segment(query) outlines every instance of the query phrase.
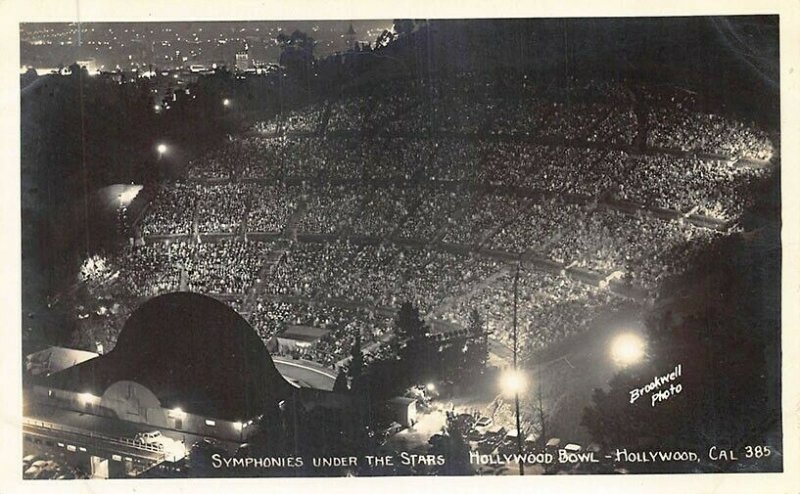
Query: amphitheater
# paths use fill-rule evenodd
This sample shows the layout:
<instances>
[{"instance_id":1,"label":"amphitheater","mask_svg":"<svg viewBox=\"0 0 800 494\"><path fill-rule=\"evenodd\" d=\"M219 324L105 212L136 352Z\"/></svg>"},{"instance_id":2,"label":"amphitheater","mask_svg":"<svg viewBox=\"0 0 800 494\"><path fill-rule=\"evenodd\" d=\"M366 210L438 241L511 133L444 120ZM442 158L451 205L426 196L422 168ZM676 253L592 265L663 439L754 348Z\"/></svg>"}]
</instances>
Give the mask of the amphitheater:
<instances>
[{"instance_id":1,"label":"amphitheater","mask_svg":"<svg viewBox=\"0 0 800 494\"><path fill-rule=\"evenodd\" d=\"M475 74L464 74L447 81L394 81L309 105L256 125L190 162L181 180L162 184L136 226L139 242L108 258L109 271L119 272L120 289L134 301L173 291L198 291L225 301L248 319L266 342L293 324L330 329L329 335L301 356L330 367L345 360L357 332L362 334L368 352L377 352L392 335L392 320L401 302L416 304L437 333L463 328L473 307L478 310L497 344L509 344L513 275L520 266L520 320L537 329L521 334L522 351L539 350L586 330L595 316L627 307L642 307L662 296L662 283L689 267L694 257L720 238L743 231L739 220L778 165L777 139L744 121L702 112L691 94L679 89L582 80L560 89L533 87L522 81L502 87Z\"/></svg>"}]
</instances>

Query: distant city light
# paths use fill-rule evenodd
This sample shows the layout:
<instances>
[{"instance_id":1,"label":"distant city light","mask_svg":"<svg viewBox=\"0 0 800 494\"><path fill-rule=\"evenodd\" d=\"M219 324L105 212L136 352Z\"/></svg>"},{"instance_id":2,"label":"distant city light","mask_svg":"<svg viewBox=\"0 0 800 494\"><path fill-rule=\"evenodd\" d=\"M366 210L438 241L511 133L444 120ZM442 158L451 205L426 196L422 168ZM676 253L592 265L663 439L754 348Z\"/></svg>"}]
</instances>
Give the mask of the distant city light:
<instances>
[{"instance_id":1,"label":"distant city light","mask_svg":"<svg viewBox=\"0 0 800 494\"><path fill-rule=\"evenodd\" d=\"M645 357L645 342L640 336L634 333L623 333L615 338L611 345L611 355L616 364L625 367L639 362Z\"/></svg>"}]
</instances>

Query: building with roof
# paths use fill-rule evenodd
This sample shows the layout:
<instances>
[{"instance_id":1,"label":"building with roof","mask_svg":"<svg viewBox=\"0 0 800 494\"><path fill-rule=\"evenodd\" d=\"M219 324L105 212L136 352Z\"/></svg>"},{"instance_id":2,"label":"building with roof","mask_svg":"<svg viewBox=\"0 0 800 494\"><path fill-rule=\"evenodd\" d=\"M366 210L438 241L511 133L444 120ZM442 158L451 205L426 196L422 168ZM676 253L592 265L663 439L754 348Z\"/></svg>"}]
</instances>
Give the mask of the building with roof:
<instances>
[{"instance_id":1,"label":"building with roof","mask_svg":"<svg viewBox=\"0 0 800 494\"><path fill-rule=\"evenodd\" d=\"M244 48L236 53L235 58L235 67L238 72L243 72L250 68L249 47L247 43L244 43Z\"/></svg>"},{"instance_id":2,"label":"building with roof","mask_svg":"<svg viewBox=\"0 0 800 494\"><path fill-rule=\"evenodd\" d=\"M26 371L33 375L49 375L55 373L97 357L99 353L55 346L52 346L26 356L25 361Z\"/></svg>"},{"instance_id":3,"label":"building with roof","mask_svg":"<svg viewBox=\"0 0 800 494\"><path fill-rule=\"evenodd\" d=\"M295 325L289 325L286 330L277 337L279 345L283 349L288 351L296 349L306 349L313 348L318 342L321 339L331 331L328 330L309 326Z\"/></svg>"},{"instance_id":4,"label":"building with roof","mask_svg":"<svg viewBox=\"0 0 800 494\"><path fill-rule=\"evenodd\" d=\"M256 431L259 418L277 409L292 396L294 388L279 373L259 336L242 317L222 302L195 293L171 293L151 299L134 311L126 322L115 348L105 355L90 359L39 380L33 387L33 397L36 402L59 408L166 429L233 442L244 442Z\"/></svg>"},{"instance_id":5,"label":"building with roof","mask_svg":"<svg viewBox=\"0 0 800 494\"><path fill-rule=\"evenodd\" d=\"M412 427L417 421L416 407L417 403L417 399L406 397L396 397L386 401L386 405L392 419L393 420L405 427Z\"/></svg>"}]
</instances>

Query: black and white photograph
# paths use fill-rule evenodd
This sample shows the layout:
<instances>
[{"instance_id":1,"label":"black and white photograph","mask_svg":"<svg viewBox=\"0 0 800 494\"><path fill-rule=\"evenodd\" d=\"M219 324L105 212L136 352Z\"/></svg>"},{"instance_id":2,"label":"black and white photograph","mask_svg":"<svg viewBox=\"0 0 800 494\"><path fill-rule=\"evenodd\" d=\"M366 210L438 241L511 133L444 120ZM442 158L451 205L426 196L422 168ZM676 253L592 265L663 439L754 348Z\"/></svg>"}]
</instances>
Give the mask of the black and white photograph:
<instances>
[{"instance_id":1,"label":"black and white photograph","mask_svg":"<svg viewBox=\"0 0 800 494\"><path fill-rule=\"evenodd\" d=\"M5 163L19 172L20 259L21 305L9 338L22 338L15 382L21 382L21 455L15 468L24 485L38 480L133 479L510 476L684 474L782 474L788 468L784 400L784 346L782 282L782 141L781 97L782 19L779 13L646 16L473 16L363 18L340 11L341 18L241 16L194 21L188 8L185 20L69 18L49 22L18 21L18 33L19 162Z\"/></svg>"}]
</instances>

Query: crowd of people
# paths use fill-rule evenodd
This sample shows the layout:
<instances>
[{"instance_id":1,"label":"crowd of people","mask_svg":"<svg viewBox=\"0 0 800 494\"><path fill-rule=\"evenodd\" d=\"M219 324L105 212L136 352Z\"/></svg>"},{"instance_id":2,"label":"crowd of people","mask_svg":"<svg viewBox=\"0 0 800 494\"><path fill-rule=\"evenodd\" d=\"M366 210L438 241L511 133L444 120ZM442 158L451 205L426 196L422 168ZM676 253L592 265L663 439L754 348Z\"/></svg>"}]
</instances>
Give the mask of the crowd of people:
<instances>
[{"instance_id":1,"label":"crowd of people","mask_svg":"<svg viewBox=\"0 0 800 494\"><path fill-rule=\"evenodd\" d=\"M151 297L170 292L179 290L181 286L182 275L195 247L187 239L174 242L155 242L127 248L113 258L112 263L120 272L119 279L126 285L128 293L135 297Z\"/></svg>"},{"instance_id":2,"label":"crowd of people","mask_svg":"<svg viewBox=\"0 0 800 494\"><path fill-rule=\"evenodd\" d=\"M479 74L461 74L452 78L433 81L416 81L412 84L388 83L383 94L343 98L330 102L330 118L321 125L331 132L351 131L394 134L445 133L508 135L631 145L636 132L637 124L632 93L622 85L590 81L580 84L576 82L568 87L546 91L527 80L525 76L515 81L483 80ZM276 124L263 124L259 127L276 128Z\"/></svg>"},{"instance_id":3,"label":"crowd of people","mask_svg":"<svg viewBox=\"0 0 800 494\"><path fill-rule=\"evenodd\" d=\"M169 234L174 235L190 235L193 222L193 214L197 199L194 185L177 182L162 186L155 198L150 204L141 223L143 235Z\"/></svg>"},{"instance_id":4,"label":"crowd of people","mask_svg":"<svg viewBox=\"0 0 800 494\"><path fill-rule=\"evenodd\" d=\"M299 188L288 188L283 185L267 185L244 182L235 182L208 184L194 182L186 183L178 182L162 190L144 216L142 223L143 236L156 235L181 235L213 233L224 233L231 234L242 233L246 227L247 232L279 232L284 229L289 218L296 208L298 199L303 194Z\"/></svg>"},{"instance_id":5,"label":"crowd of people","mask_svg":"<svg viewBox=\"0 0 800 494\"><path fill-rule=\"evenodd\" d=\"M373 236L382 238L391 234L396 227L408 216L416 195L414 189L403 187L376 191L368 196L360 206L352 228L353 234Z\"/></svg>"},{"instance_id":6,"label":"crowd of people","mask_svg":"<svg viewBox=\"0 0 800 494\"><path fill-rule=\"evenodd\" d=\"M286 146L286 138L267 138L257 135L243 135L232 138L220 146L188 162L185 174L188 179L197 181L216 182L241 178L278 179L282 168L282 163Z\"/></svg>"},{"instance_id":7,"label":"crowd of people","mask_svg":"<svg viewBox=\"0 0 800 494\"><path fill-rule=\"evenodd\" d=\"M743 123L720 115L703 113L695 110L696 104L688 94L682 97L668 102L660 102L649 106L647 142L649 147L678 149L685 151L719 154L733 158L752 158L762 160L770 159L774 151L771 141L765 133Z\"/></svg>"},{"instance_id":8,"label":"crowd of people","mask_svg":"<svg viewBox=\"0 0 800 494\"><path fill-rule=\"evenodd\" d=\"M318 131L325 110L323 105L308 105L305 107L270 121L259 121L253 129L266 135L283 135L289 132L310 134Z\"/></svg>"},{"instance_id":9,"label":"crowd of people","mask_svg":"<svg viewBox=\"0 0 800 494\"><path fill-rule=\"evenodd\" d=\"M612 312L623 305L624 301L605 290L575 281L567 277L546 274L522 268L518 284L518 343L522 354L541 349L587 329L598 314ZM512 345L513 331L514 273L509 271L496 278L477 292L460 298L442 317L461 326L468 324L468 317L472 309L477 309L486 322L486 329L496 339L508 346Z\"/></svg>"},{"instance_id":10,"label":"crowd of people","mask_svg":"<svg viewBox=\"0 0 800 494\"><path fill-rule=\"evenodd\" d=\"M198 197L196 214L199 233L219 232L224 233L234 233L238 232L244 217L248 202L250 190L245 184L238 182L216 185L197 185Z\"/></svg>"},{"instance_id":11,"label":"crowd of people","mask_svg":"<svg viewBox=\"0 0 800 494\"><path fill-rule=\"evenodd\" d=\"M367 342L377 341L392 326L384 311L409 300L423 313L464 325L471 308L477 308L498 339L508 340L511 287L507 256L489 255L478 247L510 254L529 253L571 267L616 277L654 293L663 280L685 268L693 257L722 234L687 222L620 213L608 205L611 198L725 220L735 220L752 201L752 189L769 171L733 165L737 157L768 158L773 150L766 135L736 121L700 112L687 95L668 97L618 84L576 83L553 94L523 80L508 82L508 95L487 82L458 76L449 84L388 82L374 93L321 102L256 125L249 133L232 137L217 149L188 163L186 181L163 185L140 222L145 241L128 248L102 266L103 271L116 269L132 297L148 297L180 289L216 294L247 316L265 340L282 333L289 325L312 326L331 331L302 356L329 366L346 356L357 333ZM520 282L521 315L537 324L522 334L526 348L539 349L588 328L596 312L614 307L621 301L608 290L560 276L529 271ZM261 280L270 244L243 240L236 234L257 232L317 234L318 238L294 240ZM728 158L659 152L659 147L724 155ZM152 235L179 235L172 242L153 241ZM94 258L84 268L88 276L100 268ZM647 152L633 145L646 132ZM194 234L228 234L214 242ZM645 106L647 123L638 122Z\"/></svg>"},{"instance_id":12,"label":"crowd of people","mask_svg":"<svg viewBox=\"0 0 800 494\"><path fill-rule=\"evenodd\" d=\"M752 204L754 185L768 174L767 169L739 167L728 161L701 159L694 157L682 158L666 155L642 155L629 157L625 166L625 182L621 181L613 191L619 198L663 208L676 209L685 213L692 211L698 214L725 221L729 221L739 217L744 210Z\"/></svg>"},{"instance_id":13,"label":"crowd of people","mask_svg":"<svg viewBox=\"0 0 800 494\"><path fill-rule=\"evenodd\" d=\"M187 280L187 289L202 293L235 294L245 293L253 285L261 268L264 251L268 248L267 243L255 241L226 240L216 242L204 242L196 244L190 256L184 261Z\"/></svg>"},{"instance_id":14,"label":"crowd of people","mask_svg":"<svg viewBox=\"0 0 800 494\"><path fill-rule=\"evenodd\" d=\"M261 186L253 189L250 198L250 206L247 216L247 232L280 232L285 228L290 217L297 207L299 193L284 186Z\"/></svg>"},{"instance_id":15,"label":"crowd of people","mask_svg":"<svg viewBox=\"0 0 800 494\"><path fill-rule=\"evenodd\" d=\"M595 210L590 212L573 216L568 228L563 228L546 248L545 253L549 258L565 265L570 265L606 274L622 273L625 279L635 285L655 291L661 280L687 267L694 253L707 247L709 243L722 234L716 230L701 228L673 221L667 221L643 216L637 217L610 210Z\"/></svg>"},{"instance_id":16,"label":"crowd of people","mask_svg":"<svg viewBox=\"0 0 800 494\"><path fill-rule=\"evenodd\" d=\"M417 195L417 204L413 214L409 215L404 221L395 235L400 238L413 239L432 240L443 226L453 224L459 207L467 207L471 192L462 189L450 190L431 189L424 191L420 189Z\"/></svg>"},{"instance_id":17,"label":"crowd of people","mask_svg":"<svg viewBox=\"0 0 800 494\"><path fill-rule=\"evenodd\" d=\"M268 294L280 296L293 296L318 300L335 299L350 301L378 307L395 307L405 301L410 301L425 314L446 298L465 289L473 282L480 280L499 269L501 263L489 258L449 252L399 246L394 244L357 244L347 241L337 240L323 243L299 243L293 247L265 281Z\"/></svg>"},{"instance_id":18,"label":"crowd of people","mask_svg":"<svg viewBox=\"0 0 800 494\"><path fill-rule=\"evenodd\" d=\"M369 131L382 130L390 132L402 132L410 129L425 130L425 122L414 118L408 111L418 104L421 100L428 93L426 84L419 81L406 81L392 80L381 83L377 91L359 95L355 97L346 97L330 102L330 113L327 125L327 130L332 132L349 131Z\"/></svg>"},{"instance_id":19,"label":"crowd of people","mask_svg":"<svg viewBox=\"0 0 800 494\"><path fill-rule=\"evenodd\" d=\"M493 234L496 228L515 220L517 215L521 212L525 204L524 200L514 195L486 194L475 200L472 206L466 210L464 216L458 221L454 221L443 238L444 242L471 245L476 245L486 240L489 235Z\"/></svg>"},{"instance_id":20,"label":"crowd of people","mask_svg":"<svg viewBox=\"0 0 800 494\"><path fill-rule=\"evenodd\" d=\"M308 197L306 204L306 212L299 221L298 229L303 232L309 232L327 234L335 234L346 228L358 214L363 200L363 193L342 185L336 186L327 185Z\"/></svg>"},{"instance_id":21,"label":"crowd of people","mask_svg":"<svg viewBox=\"0 0 800 494\"><path fill-rule=\"evenodd\" d=\"M128 247L111 259L110 263L119 273L118 278L125 284L130 295L139 298L155 296L164 293L180 290L189 290L203 293L230 294L243 294L250 288L256 279L261 266L262 256L269 245L259 241L244 241L236 239L224 239L217 242L193 242L185 239L173 242L151 242L140 246Z\"/></svg>"},{"instance_id":22,"label":"crowd of people","mask_svg":"<svg viewBox=\"0 0 800 494\"><path fill-rule=\"evenodd\" d=\"M519 254L528 252L542 254L546 252L546 247L563 235L562 231L571 228L574 219L583 215L587 206L570 203L560 198L535 200L513 221L502 225L489 240L489 247L496 250Z\"/></svg>"},{"instance_id":23,"label":"crowd of people","mask_svg":"<svg viewBox=\"0 0 800 494\"><path fill-rule=\"evenodd\" d=\"M446 137L439 139L423 138L360 140L345 138L286 138L281 160L268 160L274 176L305 183L330 184L320 197L312 197L312 212L319 207L326 208L335 201L345 208L339 214L343 223L359 223L359 219L347 217L371 206L361 202L370 200L369 194L358 198L345 192L355 184L393 185L402 191L408 186L419 188L422 183L449 184L454 182L476 185L484 184L595 198L608 195L649 206L699 214L725 221L735 219L748 204L749 189L769 172L765 169L741 166L730 160L654 153L640 154L620 150L533 143L517 141L485 141ZM243 196L261 194L258 188L246 191L234 186L234 193L224 196L231 187L224 185L207 185L220 188L220 202L213 197L200 203L223 209L220 214L211 210L205 231L232 231L242 219L237 215L235 223L218 220L243 211ZM167 211L175 203L177 190L165 190L162 207L157 203L145 222L145 234L162 233L171 219ZM403 198L385 205L394 212L401 213L416 201L406 193ZM188 227L185 222L175 227L178 232L185 232ZM320 229L325 221L308 219ZM335 225L329 225L327 234L336 230ZM268 184L253 184L268 190ZM183 197L184 202L191 203L192 197ZM194 190L195 201L198 195L205 192ZM423 192L419 201L428 200ZM215 194L212 188L206 195Z\"/></svg>"}]
</instances>

